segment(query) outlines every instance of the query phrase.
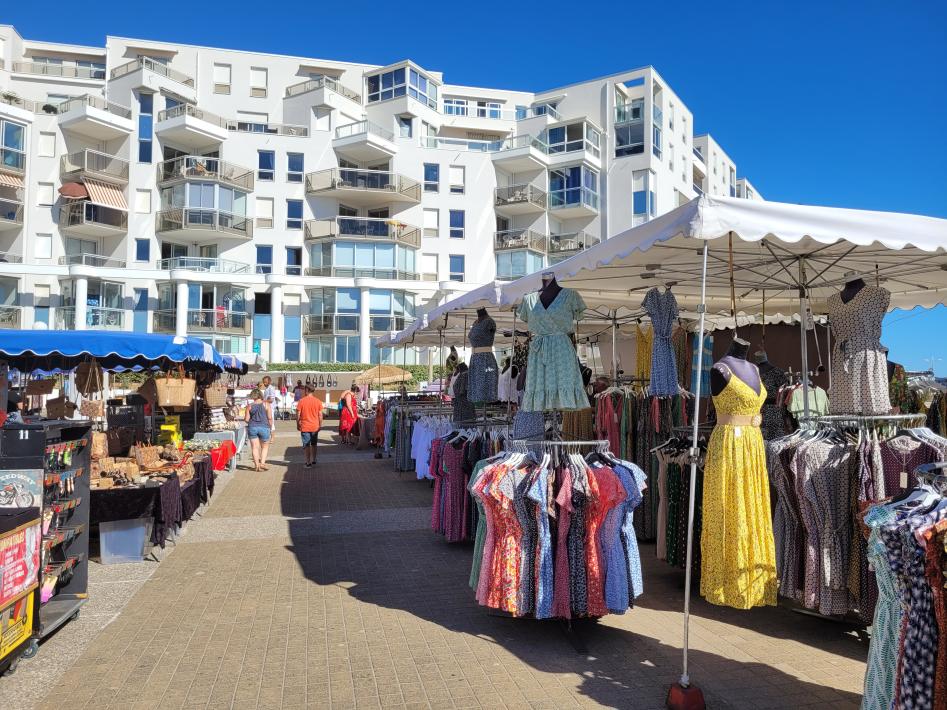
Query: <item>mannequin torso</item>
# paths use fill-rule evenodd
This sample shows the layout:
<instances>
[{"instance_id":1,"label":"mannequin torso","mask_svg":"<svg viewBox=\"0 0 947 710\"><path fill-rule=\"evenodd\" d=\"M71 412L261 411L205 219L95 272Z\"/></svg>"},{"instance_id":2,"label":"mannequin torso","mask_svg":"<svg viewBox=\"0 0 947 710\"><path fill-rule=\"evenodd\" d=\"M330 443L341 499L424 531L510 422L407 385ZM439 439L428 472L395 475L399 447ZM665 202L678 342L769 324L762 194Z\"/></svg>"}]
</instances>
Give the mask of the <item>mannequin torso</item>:
<instances>
[{"instance_id":1,"label":"mannequin torso","mask_svg":"<svg viewBox=\"0 0 947 710\"><path fill-rule=\"evenodd\" d=\"M547 277L543 275L543 285L541 289L539 298L544 308L548 309L562 289L554 276Z\"/></svg>"},{"instance_id":2,"label":"mannequin torso","mask_svg":"<svg viewBox=\"0 0 947 710\"><path fill-rule=\"evenodd\" d=\"M761 392L761 383L759 371L757 366L747 361L746 357L749 351L749 343L738 338L735 338L727 354L711 368L711 393L715 396L719 395L727 385L731 376L735 375L757 393Z\"/></svg>"},{"instance_id":3,"label":"mannequin torso","mask_svg":"<svg viewBox=\"0 0 947 710\"><path fill-rule=\"evenodd\" d=\"M859 278L848 282L840 293L840 297L843 303L849 303L866 285L863 279Z\"/></svg>"}]
</instances>

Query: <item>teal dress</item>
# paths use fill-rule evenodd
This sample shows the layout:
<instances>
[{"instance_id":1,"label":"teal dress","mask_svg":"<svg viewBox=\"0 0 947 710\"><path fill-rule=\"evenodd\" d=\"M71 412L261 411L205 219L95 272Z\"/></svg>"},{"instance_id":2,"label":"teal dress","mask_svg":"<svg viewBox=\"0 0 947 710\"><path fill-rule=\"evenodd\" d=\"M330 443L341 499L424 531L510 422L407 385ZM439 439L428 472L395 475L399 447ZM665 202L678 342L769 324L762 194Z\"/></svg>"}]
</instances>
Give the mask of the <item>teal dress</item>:
<instances>
[{"instance_id":1,"label":"teal dress","mask_svg":"<svg viewBox=\"0 0 947 710\"><path fill-rule=\"evenodd\" d=\"M584 313L586 306L579 294L572 289L562 288L548 308L544 307L537 291L526 295L517 312L519 318L528 324L532 337L530 344L526 372L526 384L521 410L526 411L569 410L589 408L589 400L584 388L575 349L569 336L574 330L574 321Z\"/></svg>"}]
</instances>

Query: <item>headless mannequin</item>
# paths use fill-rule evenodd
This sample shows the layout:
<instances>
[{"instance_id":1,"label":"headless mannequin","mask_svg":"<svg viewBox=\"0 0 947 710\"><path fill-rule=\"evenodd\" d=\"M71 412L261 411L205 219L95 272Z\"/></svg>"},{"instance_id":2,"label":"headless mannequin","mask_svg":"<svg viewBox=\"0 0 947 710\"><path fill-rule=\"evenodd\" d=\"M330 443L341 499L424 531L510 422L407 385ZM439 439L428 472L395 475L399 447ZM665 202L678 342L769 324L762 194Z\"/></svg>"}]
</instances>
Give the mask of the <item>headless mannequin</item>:
<instances>
[{"instance_id":1,"label":"headless mannequin","mask_svg":"<svg viewBox=\"0 0 947 710\"><path fill-rule=\"evenodd\" d=\"M488 313L486 308L479 308L477 311L477 320L482 321L488 317Z\"/></svg>"},{"instance_id":2,"label":"headless mannequin","mask_svg":"<svg viewBox=\"0 0 947 710\"><path fill-rule=\"evenodd\" d=\"M863 279L857 278L846 283L844 289L840 292L840 296L843 303L849 303L866 285Z\"/></svg>"},{"instance_id":3,"label":"headless mannequin","mask_svg":"<svg viewBox=\"0 0 947 710\"><path fill-rule=\"evenodd\" d=\"M548 275L543 273L542 280L543 285L541 289L539 298L544 308L548 309L563 288L558 284L554 275L550 273Z\"/></svg>"},{"instance_id":4,"label":"headless mannequin","mask_svg":"<svg viewBox=\"0 0 947 710\"><path fill-rule=\"evenodd\" d=\"M746 360L749 351L750 343L735 337L726 355L711 368L711 393L715 396L719 395L726 386L733 374L750 387L758 394L761 390L761 382L758 367Z\"/></svg>"}]
</instances>

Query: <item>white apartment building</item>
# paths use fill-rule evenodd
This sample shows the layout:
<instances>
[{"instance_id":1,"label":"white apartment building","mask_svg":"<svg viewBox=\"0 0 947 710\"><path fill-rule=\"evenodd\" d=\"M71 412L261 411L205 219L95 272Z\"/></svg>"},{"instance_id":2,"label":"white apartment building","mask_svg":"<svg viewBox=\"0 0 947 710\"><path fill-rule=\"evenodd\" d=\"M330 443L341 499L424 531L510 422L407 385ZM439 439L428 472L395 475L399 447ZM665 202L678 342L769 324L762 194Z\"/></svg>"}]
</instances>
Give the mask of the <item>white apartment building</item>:
<instances>
[{"instance_id":1,"label":"white apartment building","mask_svg":"<svg viewBox=\"0 0 947 710\"><path fill-rule=\"evenodd\" d=\"M375 362L393 357L372 347L374 339L461 290L489 281L524 275L703 194L760 197L710 136L693 136L693 114L653 68L647 67L535 94L446 84L441 74L406 61L380 66L109 37L104 48L25 41L11 25L0 29L0 327L130 330L194 335L229 353L257 352L270 361Z\"/></svg>"}]
</instances>

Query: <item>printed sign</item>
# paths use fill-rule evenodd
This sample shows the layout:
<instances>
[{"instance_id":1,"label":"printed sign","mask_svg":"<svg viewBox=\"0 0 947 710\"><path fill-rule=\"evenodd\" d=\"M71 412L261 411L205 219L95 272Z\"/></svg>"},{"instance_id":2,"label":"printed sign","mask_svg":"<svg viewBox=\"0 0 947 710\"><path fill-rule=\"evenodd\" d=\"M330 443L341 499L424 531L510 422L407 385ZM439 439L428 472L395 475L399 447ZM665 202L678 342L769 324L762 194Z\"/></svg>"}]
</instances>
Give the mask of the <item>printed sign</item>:
<instances>
[{"instance_id":1,"label":"printed sign","mask_svg":"<svg viewBox=\"0 0 947 710\"><path fill-rule=\"evenodd\" d=\"M15 603L0 611L0 659L4 658L32 635L33 625L34 591L22 597Z\"/></svg>"},{"instance_id":2,"label":"printed sign","mask_svg":"<svg viewBox=\"0 0 947 710\"><path fill-rule=\"evenodd\" d=\"M40 507L42 499L43 481L43 469L12 469L10 470L0 470L0 509L10 508L17 509Z\"/></svg>"},{"instance_id":3,"label":"printed sign","mask_svg":"<svg viewBox=\"0 0 947 710\"><path fill-rule=\"evenodd\" d=\"M39 522L22 526L0 538L0 608L4 608L16 597L38 585L38 571L40 560L41 529Z\"/></svg>"}]
</instances>

